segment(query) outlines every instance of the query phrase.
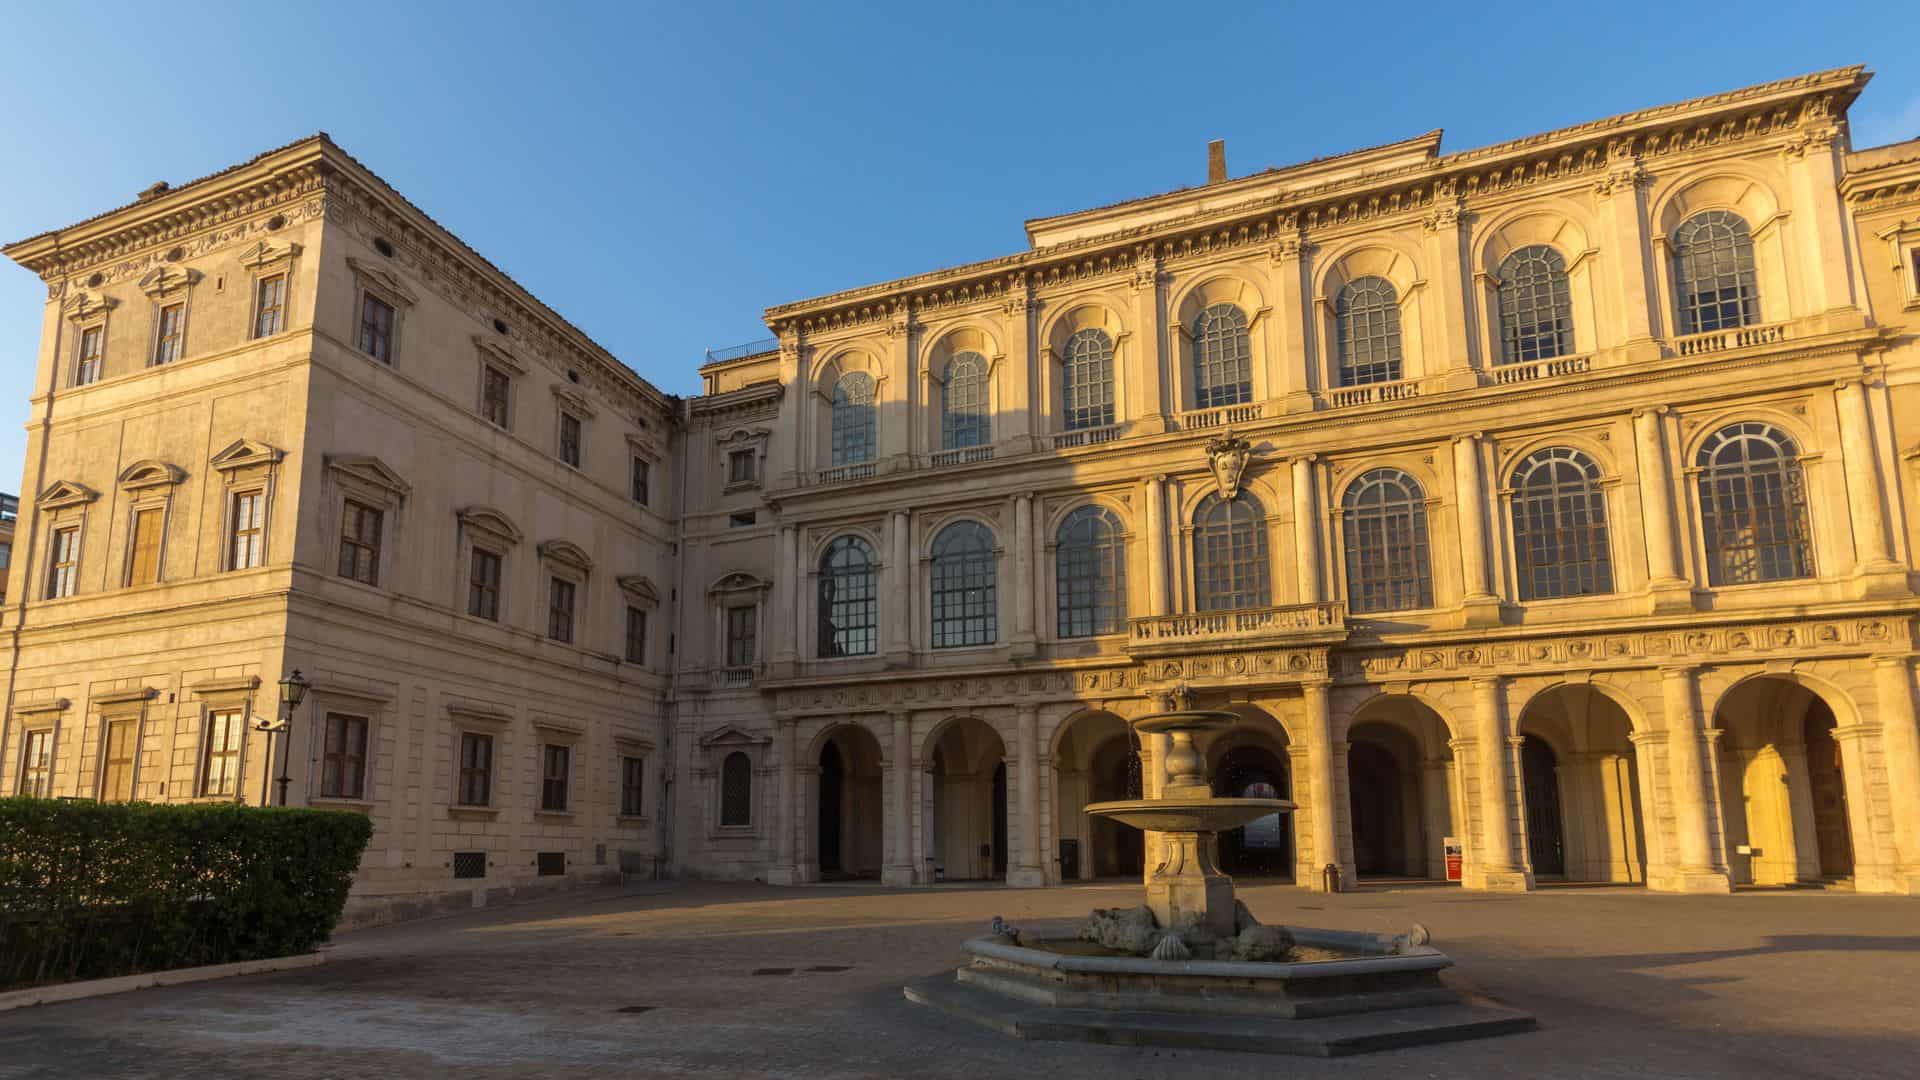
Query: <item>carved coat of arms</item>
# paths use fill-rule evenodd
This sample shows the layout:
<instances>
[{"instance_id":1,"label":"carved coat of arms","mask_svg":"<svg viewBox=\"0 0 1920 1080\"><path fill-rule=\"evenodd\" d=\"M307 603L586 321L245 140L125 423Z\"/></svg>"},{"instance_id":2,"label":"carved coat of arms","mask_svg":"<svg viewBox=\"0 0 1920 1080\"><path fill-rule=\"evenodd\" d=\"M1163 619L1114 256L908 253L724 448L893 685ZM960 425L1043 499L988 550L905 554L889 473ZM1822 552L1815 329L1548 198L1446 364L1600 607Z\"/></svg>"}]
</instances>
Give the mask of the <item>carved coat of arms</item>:
<instances>
[{"instance_id":1,"label":"carved coat of arms","mask_svg":"<svg viewBox=\"0 0 1920 1080\"><path fill-rule=\"evenodd\" d=\"M1221 496L1230 501L1237 497L1240 484L1252 453L1252 445L1246 438L1235 435L1230 429L1226 433L1209 441L1205 447L1211 469L1218 485Z\"/></svg>"}]
</instances>

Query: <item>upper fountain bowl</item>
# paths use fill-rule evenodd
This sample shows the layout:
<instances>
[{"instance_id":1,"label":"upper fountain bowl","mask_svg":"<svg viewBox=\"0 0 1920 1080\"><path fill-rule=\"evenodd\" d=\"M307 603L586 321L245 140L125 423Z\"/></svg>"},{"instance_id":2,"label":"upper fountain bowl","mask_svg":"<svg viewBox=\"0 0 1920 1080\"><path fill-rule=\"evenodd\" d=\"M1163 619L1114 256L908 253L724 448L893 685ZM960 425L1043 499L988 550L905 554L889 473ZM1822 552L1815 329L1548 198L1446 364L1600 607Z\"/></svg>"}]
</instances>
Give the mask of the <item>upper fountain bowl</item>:
<instances>
[{"instance_id":1,"label":"upper fountain bowl","mask_svg":"<svg viewBox=\"0 0 1920 1080\"><path fill-rule=\"evenodd\" d=\"M1275 813L1288 813L1296 807L1290 800L1271 798L1179 798L1129 800L1093 803L1084 807L1084 812L1092 816L1111 818L1143 831L1213 833L1225 832Z\"/></svg>"},{"instance_id":2,"label":"upper fountain bowl","mask_svg":"<svg viewBox=\"0 0 1920 1080\"><path fill-rule=\"evenodd\" d=\"M1155 713L1133 721L1133 726L1137 732L1144 734L1157 734L1181 731L1198 733L1224 730L1233 726L1240 719L1236 713L1222 711L1206 711L1202 710Z\"/></svg>"}]
</instances>

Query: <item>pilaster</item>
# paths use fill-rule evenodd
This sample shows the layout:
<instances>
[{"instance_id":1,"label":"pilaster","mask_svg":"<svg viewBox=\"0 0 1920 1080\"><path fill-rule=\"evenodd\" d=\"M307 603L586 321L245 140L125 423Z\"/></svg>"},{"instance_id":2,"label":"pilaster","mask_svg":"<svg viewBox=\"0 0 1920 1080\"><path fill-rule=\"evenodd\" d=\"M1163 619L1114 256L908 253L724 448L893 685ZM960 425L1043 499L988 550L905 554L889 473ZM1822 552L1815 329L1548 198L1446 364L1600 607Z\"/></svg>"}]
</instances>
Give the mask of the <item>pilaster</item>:
<instances>
[{"instance_id":1,"label":"pilaster","mask_svg":"<svg viewBox=\"0 0 1920 1080\"><path fill-rule=\"evenodd\" d=\"M1696 668L1681 666L1661 669L1670 794L1674 809L1677 857L1671 882L1675 892L1730 893L1732 883L1725 867L1716 860L1712 850L1711 809L1708 804L1707 774L1703 761L1703 735L1697 702Z\"/></svg>"}]
</instances>

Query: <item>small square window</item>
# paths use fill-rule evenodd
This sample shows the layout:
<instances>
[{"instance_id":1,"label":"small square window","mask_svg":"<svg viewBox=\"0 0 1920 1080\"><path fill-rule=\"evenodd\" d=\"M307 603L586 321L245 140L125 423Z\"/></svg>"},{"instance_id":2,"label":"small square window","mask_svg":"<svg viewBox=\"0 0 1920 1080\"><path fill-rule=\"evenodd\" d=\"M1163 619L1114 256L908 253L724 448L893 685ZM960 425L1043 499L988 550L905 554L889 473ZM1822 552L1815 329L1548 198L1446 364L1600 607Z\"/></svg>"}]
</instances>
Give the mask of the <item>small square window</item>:
<instances>
[{"instance_id":1,"label":"small square window","mask_svg":"<svg viewBox=\"0 0 1920 1080\"><path fill-rule=\"evenodd\" d=\"M537 876L563 876L566 872L566 857L564 852L541 852L536 854L536 870Z\"/></svg>"},{"instance_id":2,"label":"small square window","mask_svg":"<svg viewBox=\"0 0 1920 1080\"><path fill-rule=\"evenodd\" d=\"M510 404L511 377L494 365L488 364L483 366L482 403L482 414L488 422L503 430L510 429L509 414Z\"/></svg>"},{"instance_id":3,"label":"small square window","mask_svg":"<svg viewBox=\"0 0 1920 1080\"><path fill-rule=\"evenodd\" d=\"M474 807L488 807L490 803L494 740L492 735L464 732L460 736L459 779L457 798L460 805Z\"/></svg>"},{"instance_id":4,"label":"small square window","mask_svg":"<svg viewBox=\"0 0 1920 1080\"><path fill-rule=\"evenodd\" d=\"M357 799L364 798L368 720L363 717L328 713L325 721L324 748L321 790L322 797Z\"/></svg>"},{"instance_id":5,"label":"small square window","mask_svg":"<svg viewBox=\"0 0 1920 1080\"><path fill-rule=\"evenodd\" d=\"M256 311L253 337L260 338L272 336L283 332L285 328L286 295L287 279L285 274L277 274L259 279L256 291Z\"/></svg>"},{"instance_id":6,"label":"small square window","mask_svg":"<svg viewBox=\"0 0 1920 1080\"><path fill-rule=\"evenodd\" d=\"M500 555L477 546L472 552L470 571L469 615L495 621L499 620L499 605L502 561Z\"/></svg>"},{"instance_id":7,"label":"small square window","mask_svg":"<svg viewBox=\"0 0 1920 1080\"><path fill-rule=\"evenodd\" d=\"M729 528L751 527L757 523L757 511L743 511L730 514L729 519Z\"/></svg>"},{"instance_id":8,"label":"small square window","mask_svg":"<svg viewBox=\"0 0 1920 1080\"><path fill-rule=\"evenodd\" d=\"M164 365L179 359L183 344L185 303L174 303L162 307L159 313L154 357L152 362L154 366Z\"/></svg>"},{"instance_id":9,"label":"small square window","mask_svg":"<svg viewBox=\"0 0 1920 1080\"><path fill-rule=\"evenodd\" d=\"M344 502L342 521L342 532L339 562L339 575L370 585L377 585L383 513L350 499Z\"/></svg>"},{"instance_id":10,"label":"small square window","mask_svg":"<svg viewBox=\"0 0 1920 1080\"><path fill-rule=\"evenodd\" d=\"M395 311L392 305L370 293L363 295L360 315L359 346L364 353L385 364L391 365Z\"/></svg>"},{"instance_id":11,"label":"small square window","mask_svg":"<svg viewBox=\"0 0 1920 1080\"><path fill-rule=\"evenodd\" d=\"M556 577L550 579L549 639L570 644L573 640L576 585L572 582Z\"/></svg>"},{"instance_id":12,"label":"small square window","mask_svg":"<svg viewBox=\"0 0 1920 1080\"><path fill-rule=\"evenodd\" d=\"M457 879L479 879L486 877L487 863L486 853L482 851L463 851L452 853L452 863L453 877Z\"/></svg>"},{"instance_id":13,"label":"small square window","mask_svg":"<svg viewBox=\"0 0 1920 1080\"><path fill-rule=\"evenodd\" d=\"M75 371L74 385L81 386L98 381L103 375L105 330L104 326L91 326L82 331L78 347L78 360Z\"/></svg>"},{"instance_id":14,"label":"small square window","mask_svg":"<svg viewBox=\"0 0 1920 1080\"><path fill-rule=\"evenodd\" d=\"M559 744L545 744L542 749L543 753L541 809L548 812L565 812L568 808L570 769L570 747Z\"/></svg>"},{"instance_id":15,"label":"small square window","mask_svg":"<svg viewBox=\"0 0 1920 1080\"><path fill-rule=\"evenodd\" d=\"M559 458L565 464L575 468L580 468L582 457L582 421L572 414L562 411L560 415L559 432Z\"/></svg>"}]
</instances>

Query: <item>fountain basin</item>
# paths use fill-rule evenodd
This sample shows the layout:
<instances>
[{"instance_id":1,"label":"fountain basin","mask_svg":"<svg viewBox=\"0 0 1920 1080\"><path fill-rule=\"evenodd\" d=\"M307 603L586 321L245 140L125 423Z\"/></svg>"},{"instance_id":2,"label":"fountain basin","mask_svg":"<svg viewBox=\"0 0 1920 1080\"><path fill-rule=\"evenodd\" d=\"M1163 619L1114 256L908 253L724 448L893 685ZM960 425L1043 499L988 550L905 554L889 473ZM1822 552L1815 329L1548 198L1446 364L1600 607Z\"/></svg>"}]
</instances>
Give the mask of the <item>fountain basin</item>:
<instances>
[{"instance_id":1,"label":"fountain basin","mask_svg":"<svg viewBox=\"0 0 1920 1080\"><path fill-rule=\"evenodd\" d=\"M1112 801L1088 804L1083 810L1087 815L1111 818L1142 831L1212 833L1226 832L1273 814L1293 811L1295 804L1289 800L1264 798L1207 798L1147 799Z\"/></svg>"}]
</instances>

